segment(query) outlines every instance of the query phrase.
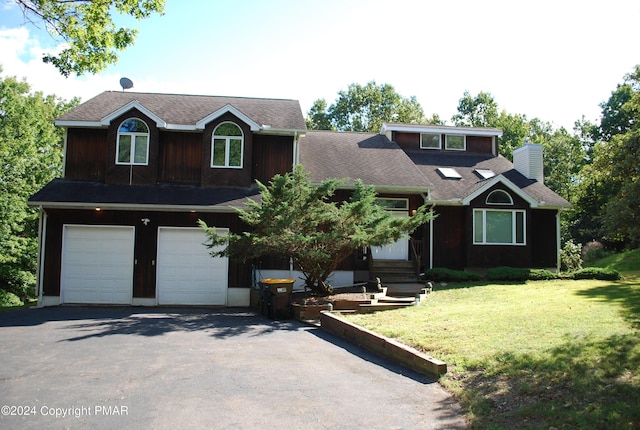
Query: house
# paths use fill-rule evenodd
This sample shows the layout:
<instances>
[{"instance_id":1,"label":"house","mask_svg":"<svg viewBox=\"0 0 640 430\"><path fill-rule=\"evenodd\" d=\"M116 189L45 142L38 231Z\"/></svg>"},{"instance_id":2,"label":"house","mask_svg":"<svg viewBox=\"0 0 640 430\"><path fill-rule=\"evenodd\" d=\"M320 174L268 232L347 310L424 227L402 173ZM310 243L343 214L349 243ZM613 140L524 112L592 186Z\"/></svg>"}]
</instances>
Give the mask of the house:
<instances>
[{"instance_id":1,"label":"house","mask_svg":"<svg viewBox=\"0 0 640 430\"><path fill-rule=\"evenodd\" d=\"M397 216L408 216L422 204L432 204L437 219L395 244L355 253L334 275L334 286L369 278L372 261L405 261L418 267L448 267L457 269L503 265L526 267L556 267L558 263L559 213L568 203L543 185L541 147L527 144L514 153L515 165L496 154L501 130L423 125L385 124L379 133L348 133L307 131L298 101L292 100L119 92L104 92L57 119L55 124L65 129L64 168L62 178L54 180L29 199L29 205L41 209L38 287L40 306L70 303L150 305L249 305L249 290L256 277L292 276L288 261L266 259L257 267L224 258L212 258L203 244L206 238L196 222L201 219L223 232L241 232L244 228L235 211L249 199L260 199L255 180L266 183L276 174L289 172L295 164L302 163L315 183L329 177L347 178L342 193L346 198L351 182L358 179L377 188L380 203Z\"/></svg>"}]
</instances>

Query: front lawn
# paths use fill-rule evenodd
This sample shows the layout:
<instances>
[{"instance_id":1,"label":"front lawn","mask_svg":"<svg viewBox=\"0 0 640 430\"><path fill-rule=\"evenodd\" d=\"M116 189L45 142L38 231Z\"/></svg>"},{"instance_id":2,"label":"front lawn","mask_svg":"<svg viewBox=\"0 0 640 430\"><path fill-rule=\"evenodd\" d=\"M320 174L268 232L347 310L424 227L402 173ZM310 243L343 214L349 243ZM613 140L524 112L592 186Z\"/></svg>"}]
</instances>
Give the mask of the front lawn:
<instances>
[{"instance_id":1,"label":"front lawn","mask_svg":"<svg viewBox=\"0 0 640 430\"><path fill-rule=\"evenodd\" d=\"M640 428L640 294L640 277L628 277L621 281L582 280L578 281L556 280L508 284L450 284L445 287L436 286L433 292L421 306L372 314L347 316L350 321L413 346L447 362L449 372L440 379L441 383L459 397L468 415L473 428L509 429L516 428L593 428Z\"/></svg>"}]
</instances>

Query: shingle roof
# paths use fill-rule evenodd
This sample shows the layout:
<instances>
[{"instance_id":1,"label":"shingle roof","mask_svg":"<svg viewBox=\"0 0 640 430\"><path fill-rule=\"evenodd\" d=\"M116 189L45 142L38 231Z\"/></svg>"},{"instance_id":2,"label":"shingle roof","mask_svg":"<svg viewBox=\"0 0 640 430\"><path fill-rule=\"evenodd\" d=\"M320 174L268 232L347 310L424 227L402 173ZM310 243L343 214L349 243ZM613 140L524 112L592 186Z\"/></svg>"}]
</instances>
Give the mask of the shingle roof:
<instances>
[{"instance_id":1,"label":"shingle roof","mask_svg":"<svg viewBox=\"0 0 640 430\"><path fill-rule=\"evenodd\" d=\"M527 178L515 169L512 163L502 156L495 157L492 155L452 153L441 153L424 151L412 151L407 154L424 175L435 185L431 193L431 199L439 202L456 201L463 199L487 183L488 179L483 178L474 170L479 169L487 169L493 171L496 175L500 174L543 206L569 206L568 202L543 184ZM461 179L451 179L443 177L438 171L438 167L452 167L460 174Z\"/></svg>"},{"instance_id":2,"label":"shingle roof","mask_svg":"<svg viewBox=\"0 0 640 430\"><path fill-rule=\"evenodd\" d=\"M260 195L257 186L249 188L207 188L196 186L168 184L158 184L150 186L136 185L119 185L59 179L55 179L29 199L29 205L36 206L43 204L49 206L90 207L94 206L107 207L129 208L139 206L177 207L186 210L196 209L217 212L232 211L234 207L243 207L249 197L260 202Z\"/></svg>"},{"instance_id":3,"label":"shingle roof","mask_svg":"<svg viewBox=\"0 0 640 430\"><path fill-rule=\"evenodd\" d=\"M106 91L87 101L58 118L59 121L97 122L131 102L136 101L169 124L184 125L194 125L200 120L229 104L260 125L269 125L272 129L295 130L305 130L306 126L298 100L254 98L166 94Z\"/></svg>"},{"instance_id":4,"label":"shingle roof","mask_svg":"<svg viewBox=\"0 0 640 430\"><path fill-rule=\"evenodd\" d=\"M300 138L299 161L310 175L312 181L318 183L327 178L348 178L347 184L351 184L358 178L366 184L373 185L378 189L386 189L411 190L417 192L425 192L433 186L429 181L413 164L407 155L396 143L389 140L383 135L372 133L366 133L319 131L308 131L304 137Z\"/></svg>"}]
</instances>

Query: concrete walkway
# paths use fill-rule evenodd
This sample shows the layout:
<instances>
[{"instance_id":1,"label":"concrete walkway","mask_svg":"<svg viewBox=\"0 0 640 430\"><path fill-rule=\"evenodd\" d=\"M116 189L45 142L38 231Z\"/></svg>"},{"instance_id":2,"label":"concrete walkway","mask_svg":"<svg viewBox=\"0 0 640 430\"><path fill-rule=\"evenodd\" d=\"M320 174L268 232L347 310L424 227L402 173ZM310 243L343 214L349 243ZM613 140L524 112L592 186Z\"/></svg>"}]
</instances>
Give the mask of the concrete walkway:
<instances>
[{"instance_id":1,"label":"concrete walkway","mask_svg":"<svg viewBox=\"0 0 640 430\"><path fill-rule=\"evenodd\" d=\"M0 313L0 377L2 381L0 428L43 429L51 428L132 429L150 428L283 429L449 429L464 428L465 421L455 400L435 382L375 356L319 329L293 321L274 322L244 310L75 307L58 307Z\"/></svg>"}]
</instances>

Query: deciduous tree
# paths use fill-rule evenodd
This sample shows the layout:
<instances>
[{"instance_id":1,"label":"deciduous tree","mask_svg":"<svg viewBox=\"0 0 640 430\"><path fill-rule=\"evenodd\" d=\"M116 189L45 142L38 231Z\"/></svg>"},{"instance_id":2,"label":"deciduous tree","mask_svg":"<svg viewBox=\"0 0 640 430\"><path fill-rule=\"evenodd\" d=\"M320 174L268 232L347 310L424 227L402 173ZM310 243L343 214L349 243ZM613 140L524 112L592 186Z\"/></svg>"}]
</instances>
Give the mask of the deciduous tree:
<instances>
[{"instance_id":1,"label":"deciduous tree","mask_svg":"<svg viewBox=\"0 0 640 430\"><path fill-rule=\"evenodd\" d=\"M315 130L333 130L334 128L331 122L327 109L327 103L325 99L318 99L314 101L314 102L308 113L308 115L306 118L306 125L308 129Z\"/></svg>"},{"instance_id":2,"label":"deciduous tree","mask_svg":"<svg viewBox=\"0 0 640 430\"><path fill-rule=\"evenodd\" d=\"M635 247L640 246L640 229L637 221L640 217L640 207L638 203L640 196L640 172L638 168L640 162L640 64L632 72L625 76L624 83L616 87L608 101L601 104L602 116L599 135L600 139L593 146L592 163L585 165L580 175L580 180L576 187L576 198L571 200L574 206L571 221L574 234L578 240L600 239L611 245Z\"/></svg>"},{"instance_id":3,"label":"deciduous tree","mask_svg":"<svg viewBox=\"0 0 640 430\"><path fill-rule=\"evenodd\" d=\"M53 96L45 96L41 93L31 93L29 85L24 81L19 81L12 77L0 78L0 288L14 292L23 298L32 292L36 266L36 259L38 214L36 210L28 208L26 204L27 199L49 181L61 173L62 151L62 131L54 126L54 119L69 108L77 104L77 100L68 103Z\"/></svg>"},{"instance_id":4,"label":"deciduous tree","mask_svg":"<svg viewBox=\"0 0 640 430\"><path fill-rule=\"evenodd\" d=\"M452 120L456 126L479 127L495 127L498 119L498 106L491 94L486 92L481 91L478 95L474 97L466 90L463 96L459 101L457 110L459 112L453 116Z\"/></svg>"},{"instance_id":5,"label":"deciduous tree","mask_svg":"<svg viewBox=\"0 0 640 430\"><path fill-rule=\"evenodd\" d=\"M326 102L322 99L316 101L308 114L307 121L308 127L312 129L333 129L341 131L372 132L378 132L384 122L421 123L425 121L422 108L415 97L403 97L397 93L393 86L389 84L377 85L375 81L371 81L364 86L356 83L349 85L347 91L340 91L334 104L326 108Z\"/></svg>"},{"instance_id":6,"label":"deciduous tree","mask_svg":"<svg viewBox=\"0 0 640 430\"><path fill-rule=\"evenodd\" d=\"M99 72L117 61L119 53L134 43L137 30L124 27L117 28L111 16L113 11L140 19L146 18L155 13L164 14L164 0L12 0L23 9L25 19L37 26L43 25L54 39L62 41L68 45L58 54L44 54L43 61L54 65L62 75L68 76L72 73L79 75Z\"/></svg>"}]
</instances>

